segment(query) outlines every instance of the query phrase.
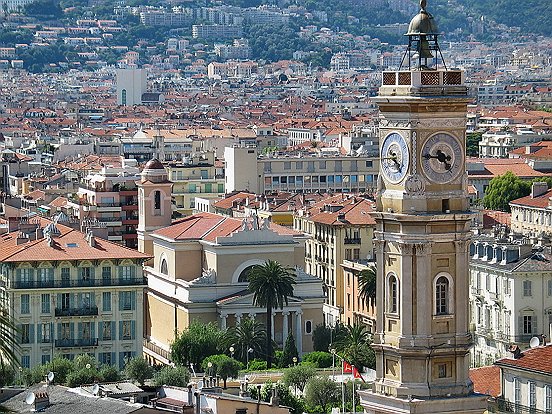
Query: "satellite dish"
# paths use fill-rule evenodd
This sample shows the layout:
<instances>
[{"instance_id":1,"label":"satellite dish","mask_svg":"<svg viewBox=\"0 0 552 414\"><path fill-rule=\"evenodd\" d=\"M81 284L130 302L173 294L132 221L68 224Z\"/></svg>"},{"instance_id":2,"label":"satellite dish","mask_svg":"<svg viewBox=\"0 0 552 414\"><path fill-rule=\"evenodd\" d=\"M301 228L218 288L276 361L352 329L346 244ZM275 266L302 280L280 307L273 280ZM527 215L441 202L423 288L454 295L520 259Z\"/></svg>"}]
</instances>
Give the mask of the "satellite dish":
<instances>
[{"instance_id":1,"label":"satellite dish","mask_svg":"<svg viewBox=\"0 0 552 414\"><path fill-rule=\"evenodd\" d=\"M51 370L47 375L47 379L50 383L51 382L54 380L55 375Z\"/></svg>"},{"instance_id":2,"label":"satellite dish","mask_svg":"<svg viewBox=\"0 0 552 414\"><path fill-rule=\"evenodd\" d=\"M540 340L539 338L535 336L536 337L532 337L529 343L530 347L530 348L534 348L539 346L540 344Z\"/></svg>"},{"instance_id":3,"label":"satellite dish","mask_svg":"<svg viewBox=\"0 0 552 414\"><path fill-rule=\"evenodd\" d=\"M100 388L98 384L94 384L92 389L92 393L95 395L97 395L99 391Z\"/></svg>"},{"instance_id":4,"label":"satellite dish","mask_svg":"<svg viewBox=\"0 0 552 414\"><path fill-rule=\"evenodd\" d=\"M28 405L32 405L35 401L36 396L35 395L34 393L29 393L25 399L25 401Z\"/></svg>"},{"instance_id":5,"label":"satellite dish","mask_svg":"<svg viewBox=\"0 0 552 414\"><path fill-rule=\"evenodd\" d=\"M197 389L200 390L204 387L204 383L203 380L199 380L201 381L198 381L197 385Z\"/></svg>"}]
</instances>

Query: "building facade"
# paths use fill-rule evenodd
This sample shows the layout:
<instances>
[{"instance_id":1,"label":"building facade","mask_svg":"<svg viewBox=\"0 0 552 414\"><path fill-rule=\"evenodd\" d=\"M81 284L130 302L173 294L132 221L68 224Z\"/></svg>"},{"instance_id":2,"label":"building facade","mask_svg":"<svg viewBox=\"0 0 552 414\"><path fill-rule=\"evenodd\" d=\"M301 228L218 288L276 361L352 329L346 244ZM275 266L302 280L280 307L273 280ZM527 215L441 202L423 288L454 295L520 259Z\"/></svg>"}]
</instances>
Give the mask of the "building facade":
<instances>
[{"instance_id":1,"label":"building facade","mask_svg":"<svg viewBox=\"0 0 552 414\"><path fill-rule=\"evenodd\" d=\"M138 252L96 237L91 227L82 233L57 223L40 219L30 220L10 220L10 227L0 243L2 254L0 282L0 303L4 309L11 309L18 328L17 338L21 366L27 368L46 363L59 356L71 359L77 355L85 353L91 354L101 363L123 367L127 360L142 353L143 309L143 293L145 282L142 265L147 256Z\"/></svg>"},{"instance_id":2,"label":"building facade","mask_svg":"<svg viewBox=\"0 0 552 414\"><path fill-rule=\"evenodd\" d=\"M259 156L257 148L253 147L234 147L225 147L225 179L227 192L247 190L256 193L268 193L284 191L293 192L362 192L375 190L379 164L377 157L370 157L362 154L346 156L333 153L299 153L292 155L283 155Z\"/></svg>"},{"instance_id":3,"label":"building facade","mask_svg":"<svg viewBox=\"0 0 552 414\"><path fill-rule=\"evenodd\" d=\"M346 324L352 324L354 319L350 313L352 307L351 300L357 300L351 297L351 292L346 292L346 286L350 287L350 278L347 286L344 270L342 264L345 260L356 263L366 263L374 257L373 234L375 223L370 215L373 210L373 203L368 200L353 196L340 195L325 198L311 206L305 206L296 212L294 219L294 229L302 232L308 236L305 245L305 270L323 281L326 294L326 298L324 306L324 318L325 324L332 326L339 322Z\"/></svg>"}]
</instances>

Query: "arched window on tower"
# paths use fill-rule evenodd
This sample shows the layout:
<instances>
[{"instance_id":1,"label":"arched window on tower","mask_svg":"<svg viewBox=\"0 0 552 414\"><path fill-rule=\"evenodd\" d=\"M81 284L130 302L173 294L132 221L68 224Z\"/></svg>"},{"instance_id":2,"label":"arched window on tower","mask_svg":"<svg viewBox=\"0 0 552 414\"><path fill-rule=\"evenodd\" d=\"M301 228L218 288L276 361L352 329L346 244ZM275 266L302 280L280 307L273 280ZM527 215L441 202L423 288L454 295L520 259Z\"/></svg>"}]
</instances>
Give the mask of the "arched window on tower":
<instances>
[{"instance_id":1,"label":"arched window on tower","mask_svg":"<svg viewBox=\"0 0 552 414\"><path fill-rule=\"evenodd\" d=\"M390 274L388 280L388 289L389 293L388 302L388 312L390 313L397 314L399 309L398 286L398 282L396 277L394 274Z\"/></svg>"},{"instance_id":2,"label":"arched window on tower","mask_svg":"<svg viewBox=\"0 0 552 414\"><path fill-rule=\"evenodd\" d=\"M154 196L154 211L155 209L157 213L161 208L161 192L159 191L155 191Z\"/></svg>"},{"instance_id":3,"label":"arched window on tower","mask_svg":"<svg viewBox=\"0 0 552 414\"><path fill-rule=\"evenodd\" d=\"M167 275L168 275L168 264L166 259L164 257L161 262L160 271L162 274Z\"/></svg>"},{"instance_id":4,"label":"arched window on tower","mask_svg":"<svg viewBox=\"0 0 552 414\"><path fill-rule=\"evenodd\" d=\"M440 276L437 280L435 286L435 304L436 308L435 311L436 315L444 315L449 313L449 279L445 276Z\"/></svg>"}]
</instances>

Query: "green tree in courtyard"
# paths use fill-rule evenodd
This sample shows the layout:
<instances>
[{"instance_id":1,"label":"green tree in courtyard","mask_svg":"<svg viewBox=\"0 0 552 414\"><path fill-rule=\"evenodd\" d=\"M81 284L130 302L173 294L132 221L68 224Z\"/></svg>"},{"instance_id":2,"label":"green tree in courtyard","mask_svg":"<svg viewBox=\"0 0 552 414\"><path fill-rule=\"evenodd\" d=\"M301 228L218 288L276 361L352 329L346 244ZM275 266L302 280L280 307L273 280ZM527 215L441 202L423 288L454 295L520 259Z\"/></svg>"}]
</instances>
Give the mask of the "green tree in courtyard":
<instances>
[{"instance_id":1,"label":"green tree in courtyard","mask_svg":"<svg viewBox=\"0 0 552 414\"><path fill-rule=\"evenodd\" d=\"M276 261L268 260L262 265L255 265L248 274L249 284L249 291L253 293L253 303L257 306L266 307L266 329L267 333L266 354L267 368L271 369L272 363L273 345L271 335L269 334L272 330L272 310L278 308L283 308L284 304L288 304L288 299L293 293L293 286L296 284L294 271L290 268L286 268Z\"/></svg>"}]
</instances>

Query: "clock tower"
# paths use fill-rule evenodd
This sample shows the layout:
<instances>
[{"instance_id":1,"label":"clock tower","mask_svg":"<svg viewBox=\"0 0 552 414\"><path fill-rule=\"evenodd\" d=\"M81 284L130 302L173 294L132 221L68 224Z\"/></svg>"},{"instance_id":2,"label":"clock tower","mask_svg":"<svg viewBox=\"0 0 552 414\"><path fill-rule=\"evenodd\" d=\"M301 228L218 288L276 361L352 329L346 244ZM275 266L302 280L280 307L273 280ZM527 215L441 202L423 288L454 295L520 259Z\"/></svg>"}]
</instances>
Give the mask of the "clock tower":
<instances>
[{"instance_id":1,"label":"clock tower","mask_svg":"<svg viewBox=\"0 0 552 414\"><path fill-rule=\"evenodd\" d=\"M487 397L473 393L473 386L468 375L472 342L468 327L468 251L471 215L469 211L465 162L465 138L467 105L469 101L462 71L447 69L437 41L439 33L432 15L426 9L426 0L420 0L421 10L411 21L407 35L409 43L399 70L383 72L382 85L375 100L380 110L380 148L381 166L378 183L376 222L377 276L377 321L373 344L376 355L376 380L371 391L361 392L361 403L368 414L410 413L484 413Z\"/></svg>"}]
</instances>

